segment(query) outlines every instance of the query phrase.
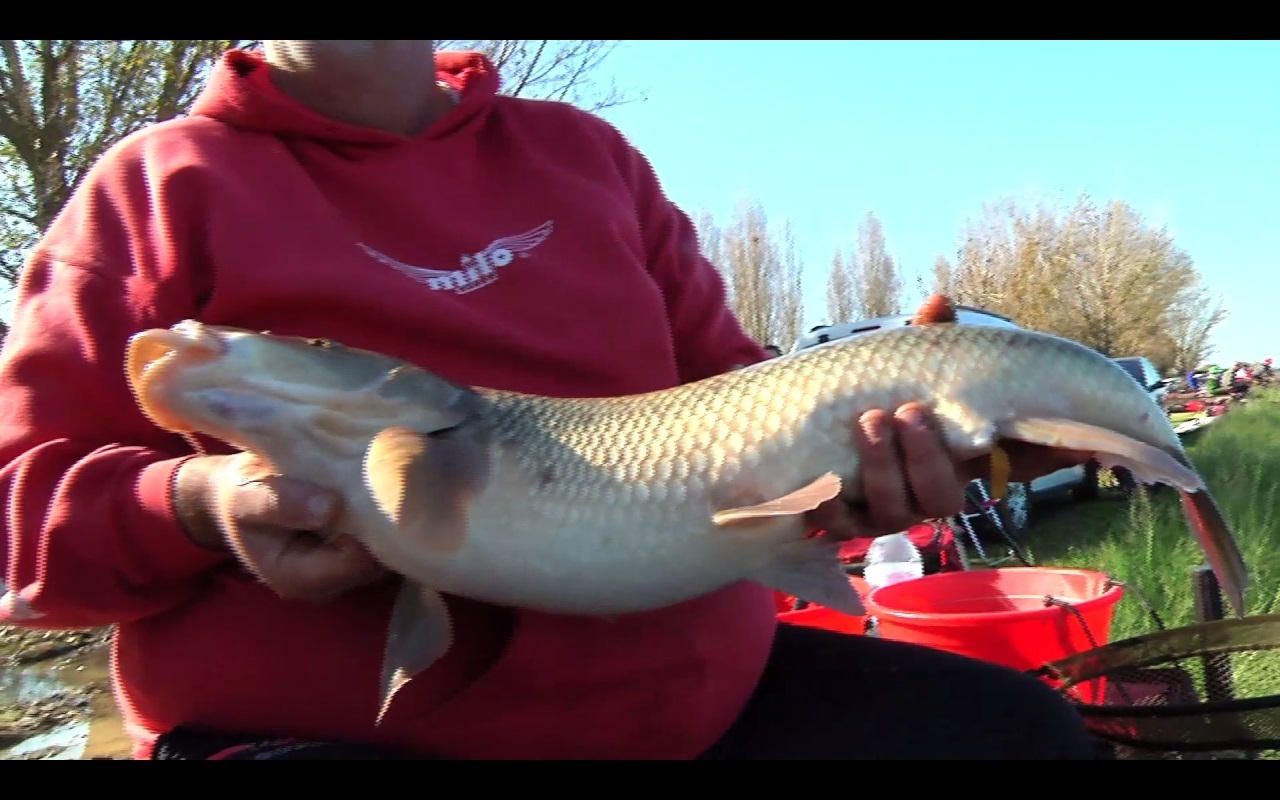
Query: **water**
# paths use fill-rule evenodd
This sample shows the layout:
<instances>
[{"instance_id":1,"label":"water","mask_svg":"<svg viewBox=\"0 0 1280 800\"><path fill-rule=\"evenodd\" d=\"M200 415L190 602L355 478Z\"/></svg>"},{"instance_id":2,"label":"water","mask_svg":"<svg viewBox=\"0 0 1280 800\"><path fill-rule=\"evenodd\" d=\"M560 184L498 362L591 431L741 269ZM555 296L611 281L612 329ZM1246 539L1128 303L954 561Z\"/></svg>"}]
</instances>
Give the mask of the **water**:
<instances>
[{"instance_id":1,"label":"water","mask_svg":"<svg viewBox=\"0 0 1280 800\"><path fill-rule=\"evenodd\" d=\"M62 677L49 672L13 668L0 670L0 707L7 707L11 705L22 705L36 703L68 688Z\"/></svg>"},{"instance_id":2,"label":"water","mask_svg":"<svg viewBox=\"0 0 1280 800\"><path fill-rule=\"evenodd\" d=\"M18 716L26 710L57 710L60 718L57 724L19 740L0 743L0 760L76 760L103 757L129 758L130 745L109 689L109 665L107 647L91 649L68 659L56 659L53 663L0 669L0 712ZM95 691L99 687L107 687L107 691Z\"/></svg>"},{"instance_id":3,"label":"water","mask_svg":"<svg viewBox=\"0 0 1280 800\"><path fill-rule=\"evenodd\" d=\"M58 726L49 731L29 737L0 753L2 760L76 760L85 759L92 726L89 721L81 721Z\"/></svg>"}]
</instances>

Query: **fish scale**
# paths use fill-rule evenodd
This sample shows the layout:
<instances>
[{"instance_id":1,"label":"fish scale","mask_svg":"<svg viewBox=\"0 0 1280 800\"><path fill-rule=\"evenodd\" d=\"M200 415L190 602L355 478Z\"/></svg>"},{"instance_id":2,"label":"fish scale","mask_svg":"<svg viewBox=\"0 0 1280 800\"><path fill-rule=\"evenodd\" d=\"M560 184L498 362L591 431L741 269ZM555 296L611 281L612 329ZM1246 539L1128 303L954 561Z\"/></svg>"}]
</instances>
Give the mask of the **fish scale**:
<instances>
[{"instance_id":1,"label":"fish scale","mask_svg":"<svg viewBox=\"0 0 1280 800\"><path fill-rule=\"evenodd\" d=\"M907 337L868 337L802 353L793 363L781 358L694 384L637 397L537 402L500 392L489 393L499 434L521 441L521 458L533 463L554 463L561 448L581 459L582 470L566 478L605 486L613 483L648 484L695 480L708 487L726 486L747 467L765 472L784 484L782 475L806 470L810 479L830 469L849 476L857 469L850 426L857 412L875 407L891 407L912 398L926 398L931 390L943 395L963 372L955 345L966 341L974 351L973 336L958 337L945 328L917 328ZM1026 365L1016 362L1005 366L1016 372Z\"/></svg>"},{"instance_id":2,"label":"fish scale","mask_svg":"<svg viewBox=\"0 0 1280 800\"><path fill-rule=\"evenodd\" d=\"M838 540L810 536L809 512L838 496L860 500L861 483L852 427L862 412L918 402L931 409L954 460L999 453L1000 438L1092 453L1105 466L1124 466L1139 480L1177 486L1187 518L1237 613L1242 614L1247 571L1228 527L1158 404L1115 363L1079 343L1028 330L950 324L941 320L845 339L667 390L615 398L554 398L463 386L376 352L188 322L138 334L131 340L127 372L138 404L156 423L177 431L206 433L257 455L284 473L331 488L344 498L343 527L405 581L390 613L379 719L399 686L447 652L452 632L441 592L550 612L606 617L670 606L746 579L845 613L862 613L862 605L837 562Z\"/></svg>"}]
</instances>

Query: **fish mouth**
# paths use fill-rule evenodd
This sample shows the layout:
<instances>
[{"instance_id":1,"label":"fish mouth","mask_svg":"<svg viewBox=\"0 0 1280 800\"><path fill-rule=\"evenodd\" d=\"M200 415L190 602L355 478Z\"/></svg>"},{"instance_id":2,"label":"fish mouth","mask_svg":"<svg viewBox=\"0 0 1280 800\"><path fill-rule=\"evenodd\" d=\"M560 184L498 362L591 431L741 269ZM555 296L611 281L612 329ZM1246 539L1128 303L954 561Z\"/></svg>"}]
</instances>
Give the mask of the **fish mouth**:
<instances>
[{"instance_id":1,"label":"fish mouth","mask_svg":"<svg viewBox=\"0 0 1280 800\"><path fill-rule=\"evenodd\" d=\"M155 329L142 332L132 337L127 348L126 370L129 386L144 414L162 429L177 433L194 433L196 429L178 407L179 381L192 367L211 364L227 354L227 345L216 332L197 322L187 320L168 329Z\"/></svg>"}]
</instances>

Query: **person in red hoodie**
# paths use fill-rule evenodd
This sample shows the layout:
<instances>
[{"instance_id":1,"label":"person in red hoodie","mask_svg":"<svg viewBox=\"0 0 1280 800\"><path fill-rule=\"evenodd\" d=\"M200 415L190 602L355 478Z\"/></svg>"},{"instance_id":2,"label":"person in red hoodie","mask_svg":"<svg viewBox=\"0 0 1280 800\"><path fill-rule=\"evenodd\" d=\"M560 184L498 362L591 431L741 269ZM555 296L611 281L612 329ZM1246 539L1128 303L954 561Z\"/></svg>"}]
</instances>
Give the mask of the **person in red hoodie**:
<instances>
[{"instance_id":1,"label":"person in red hoodie","mask_svg":"<svg viewBox=\"0 0 1280 800\"><path fill-rule=\"evenodd\" d=\"M147 422L130 397L121 360L129 335L186 319L328 339L393 355L467 383L559 396L616 395L668 388L767 358L727 309L721 279L701 254L691 221L666 198L648 162L610 124L566 104L499 96L495 67L480 53L435 52L431 41L273 41L261 52L230 50L217 64L189 116L149 127L119 142L95 165L28 258L0 365L0 480L4 503L0 623L52 628L113 625L113 686L139 758L871 758L905 756L1089 758L1096 752L1078 715L1046 686L1013 671L906 644L777 625L772 591L747 581L672 608L607 621L556 616L449 597L456 643L447 656L402 690L380 727L374 725L385 621L396 588L387 571L347 537L321 540L336 500L319 489L280 476L252 483L241 478L249 458L204 439L205 456ZM865 460L866 509L827 504L811 521L834 534L888 532L960 509L963 482L919 406L871 412L849 425ZM1082 459L1031 452L1016 465L1031 477ZM213 522L213 507L229 511L227 530ZM243 561L225 543L240 542Z\"/></svg>"}]
</instances>

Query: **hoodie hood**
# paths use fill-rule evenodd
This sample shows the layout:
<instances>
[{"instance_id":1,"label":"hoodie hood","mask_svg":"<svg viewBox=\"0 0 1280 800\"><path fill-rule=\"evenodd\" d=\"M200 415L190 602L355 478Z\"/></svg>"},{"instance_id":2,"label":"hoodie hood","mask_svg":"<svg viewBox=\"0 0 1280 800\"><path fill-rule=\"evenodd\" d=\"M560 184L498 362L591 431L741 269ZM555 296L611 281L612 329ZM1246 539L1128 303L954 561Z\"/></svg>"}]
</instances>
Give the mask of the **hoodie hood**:
<instances>
[{"instance_id":1,"label":"hoodie hood","mask_svg":"<svg viewBox=\"0 0 1280 800\"><path fill-rule=\"evenodd\" d=\"M454 133L475 123L488 112L497 94L499 77L493 64L483 53L468 51L445 51L435 53L436 78L458 92L461 100L450 112L417 135L410 137L335 121L312 110L279 90L271 79L268 65L261 52L235 49L226 52L214 66L204 88L193 105L190 115L207 117L237 128L284 136L319 140L334 144L367 145L395 145L414 139L435 139Z\"/></svg>"}]
</instances>

